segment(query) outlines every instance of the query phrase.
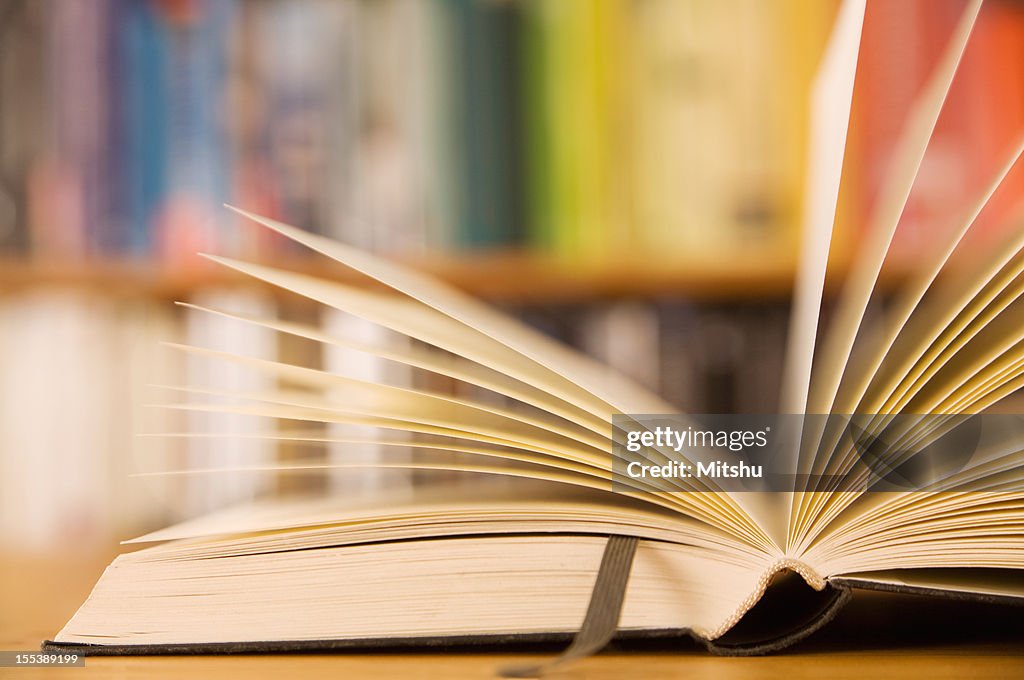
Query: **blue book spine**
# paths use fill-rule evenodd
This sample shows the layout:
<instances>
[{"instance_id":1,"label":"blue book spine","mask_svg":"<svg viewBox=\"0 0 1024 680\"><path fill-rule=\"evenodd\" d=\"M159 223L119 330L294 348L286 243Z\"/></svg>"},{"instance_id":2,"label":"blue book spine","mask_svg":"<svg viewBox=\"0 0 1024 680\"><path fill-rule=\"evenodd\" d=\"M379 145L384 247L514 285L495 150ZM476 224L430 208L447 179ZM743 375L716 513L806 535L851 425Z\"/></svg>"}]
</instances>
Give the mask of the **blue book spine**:
<instances>
[{"instance_id":1,"label":"blue book spine","mask_svg":"<svg viewBox=\"0 0 1024 680\"><path fill-rule=\"evenodd\" d=\"M123 249L134 254L145 254L151 250L158 209L164 200L167 189L167 133L168 111L167 82L167 32L153 3L133 0L117 0L116 13L118 20L113 48L116 52L111 61L114 69L113 81L115 141L113 152L119 160L116 211L121 228Z\"/></svg>"},{"instance_id":2,"label":"blue book spine","mask_svg":"<svg viewBox=\"0 0 1024 680\"><path fill-rule=\"evenodd\" d=\"M160 247L173 256L190 253L199 248L232 248L218 226L224 224L220 205L229 200L230 177L229 148L225 95L230 41L229 34L235 7L233 0L207 0L188 4L188 11L176 13L167 10L163 17L168 35L167 70L168 112L167 171L168 195L158 222Z\"/></svg>"}]
</instances>

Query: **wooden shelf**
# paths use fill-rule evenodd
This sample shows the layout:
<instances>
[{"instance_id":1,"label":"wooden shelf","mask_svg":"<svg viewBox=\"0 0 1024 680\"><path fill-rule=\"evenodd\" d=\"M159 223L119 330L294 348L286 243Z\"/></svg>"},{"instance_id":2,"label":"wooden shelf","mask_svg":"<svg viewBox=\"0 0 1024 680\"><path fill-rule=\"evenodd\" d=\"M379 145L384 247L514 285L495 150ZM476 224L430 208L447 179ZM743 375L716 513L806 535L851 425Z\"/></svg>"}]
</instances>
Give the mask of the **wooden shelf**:
<instances>
[{"instance_id":1,"label":"wooden shelf","mask_svg":"<svg viewBox=\"0 0 1024 680\"><path fill-rule=\"evenodd\" d=\"M698 300L742 300L783 299L791 293L796 265L792 258L776 257L736 256L729 259L671 263L657 262L641 257L624 257L616 263L574 262L541 255L512 252L491 252L403 261L478 297L500 302L533 304L570 302L619 297L681 297ZM269 287L230 270L200 260L178 268L132 260L65 263L9 260L0 262L0 293L42 287L73 287L104 295L186 299L198 291L219 286L248 286ZM359 285L373 285L362 276L324 258L292 257L268 262L274 266Z\"/></svg>"}]
</instances>

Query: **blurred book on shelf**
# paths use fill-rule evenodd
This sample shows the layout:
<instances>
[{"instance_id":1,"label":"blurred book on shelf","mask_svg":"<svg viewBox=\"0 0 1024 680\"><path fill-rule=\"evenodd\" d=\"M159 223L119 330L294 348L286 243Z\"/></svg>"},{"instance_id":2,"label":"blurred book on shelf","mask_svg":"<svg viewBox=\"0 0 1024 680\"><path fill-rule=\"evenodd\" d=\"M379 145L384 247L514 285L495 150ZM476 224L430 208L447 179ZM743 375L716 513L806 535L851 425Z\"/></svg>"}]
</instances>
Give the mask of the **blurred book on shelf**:
<instances>
[{"instance_id":1,"label":"blurred book on shelf","mask_svg":"<svg viewBox=\"0 0 1024 680\"><path fill-rule=\"evenodd\" d=\"M373 250L412 254L488 249L534 251L613 264L626 253L655 257L657 267L681 266L700 259L728 262L739 250L784 259L796 246L805 165L810 84L837 4L829 0L728 1L620 0L564 3L541 0L185 0L5 1L0 81L3 142L0 247L4 253L50 260L138 257L181 264L203 249L235 253L280 253L286 243L241 228L219 210L228 201ZM983 8L900 228L894 255L914 250L946 215L955 214L992 169L996 153L1023 121L1024 8L1009 0L990 0ZM963 0L869 2L840 223L855 234L873 208L892 147L954 26ZM984 221L1002 224L1024 179L1014 178Z\"/></svg>"},{"instance_id":2,"label":"blurred book on shelf","mask_svg":"<svg viewBox=\"0 0 1024 680\"><path fill-rule=\"evenodd\" d=\"M995 0L983 4L957 71L894 237L890 259L912 259L943 244L974 198L1006 161L1005 153L1024 128L1024 7L1020 2ZM858 179L854 209L857 223L867 225L880 196L883 180L901 134L917 114L912 105L928 85L963 9L963 0L908 0L904 2L869 2L867 8L854 100L857 104L852 117L855 168L849 173ZM1007 228L1024 192L1024 168L1017 168L1003 181L967 237L982 244L996 239L994 231Z\"/></svg>"},{"instance_id":3,"label":"blurred book on shelf","mask_svg":"<svg viewBox=\"0 0 1024 680\"><path fill-rule=\"evenodd\" d=\"M36 549L83 549L106 543L131 531L186 515L180 500L187 489L180 479L130 478L156 461L176 468L186 463L181 444L172 440L139 442L140 432L180 432L185 424L179 414L149 407L153 394L146 386L180 381L184 363L159 345L181 337L182 326L173 309L143 303L125 304L77 292L41 290L0 301L0 503L0 545Z\"/></svg>"},{"instance_id":4,"label":"blurred book on shelf","mask_svg":"<svg viewBox=\"0 0 1024 680\"><path fill-rule=\"evenodd\" d=\"M269 463L277 458L273 443L236 436L251 429L252 418L243 413L225 413L212 410L186 411L185 429L206 431L213 436L188 441L186 447L187 468L226 468ZM246 356L262 359L276 360L279 355L277 334L270 330L191 308L183 310L184 344L224 352L233 347L243 347ZM189 354L184 357L184 373L199 390L209 390L210 400L229 403L217 394L226 390L236 390L258 395L274 387L274 381L269 377L246 370L244 366L217 363L207 356ZM259 479L243 475L221 474L190 480L182 511L188 515L200 514L233 502L251 500L266 490ZM195 304L205 307L215 307L253 316L275 313L273 302L251 292L208 290L194 299ZM159 403L174 403L180 395L166 391L159 394Z\"/></svg>"},{"instance_id":5,"label":"blurred book on shelf","mask_svg":"<svg viewBox=\"0 0 1024 680\"><path fill-rule=\"evenodd\" d=\"M410 253L516 248L612 262L625 251L656 253L673 261L722 256L735 247L792 249L800 194L808 86L834 9L833 3L787 0L778 3L645 0L563 3L534 0L269 0L260 3L223 0L21 2L7 1L4 91L4 139L20 141L5 160L4 249L42 259L109 258L128 255L180 263L200 249L237 253L276 252L286 244L233 226L218 210L227 201L375 250Z\"/></svg>"}]
</instances>

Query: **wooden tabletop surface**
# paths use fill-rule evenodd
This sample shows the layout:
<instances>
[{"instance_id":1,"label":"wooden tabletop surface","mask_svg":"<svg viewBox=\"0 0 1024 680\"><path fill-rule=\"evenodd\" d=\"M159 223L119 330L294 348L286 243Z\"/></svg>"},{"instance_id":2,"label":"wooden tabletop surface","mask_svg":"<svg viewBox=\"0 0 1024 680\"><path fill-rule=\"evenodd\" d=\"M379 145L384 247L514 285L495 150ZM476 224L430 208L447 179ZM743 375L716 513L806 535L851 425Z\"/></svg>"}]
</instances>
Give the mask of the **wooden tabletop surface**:
<instances>
[{"instance_id":1,"label":"wooden tabletop surface","mask_svg":"<svg viewBox=\"0 0 1024 680\"><path fill-rule=\"evenodd\" d=\"M933 680L972 678L1024 678L1024 609L888 598L865 594L856 598L828 627L786 654L751 658L714 658L691 643L680 642L655 648L616 649L566 667L551 676L561 678L676 678L685 679L778 678L789 680L808 678L926 678ZM331 678L493 678L497 668L548 657L553 651L534 647L491 653L469 652L417 654L370 653L168 657L91 657L83 668L0 669L0 678L67 678L77 680L103 677L126 678ZM110 556L29 557L0 553L0 650L38 650L39 641L53 636L86 596Z\"/></svg>"}]
</instances>

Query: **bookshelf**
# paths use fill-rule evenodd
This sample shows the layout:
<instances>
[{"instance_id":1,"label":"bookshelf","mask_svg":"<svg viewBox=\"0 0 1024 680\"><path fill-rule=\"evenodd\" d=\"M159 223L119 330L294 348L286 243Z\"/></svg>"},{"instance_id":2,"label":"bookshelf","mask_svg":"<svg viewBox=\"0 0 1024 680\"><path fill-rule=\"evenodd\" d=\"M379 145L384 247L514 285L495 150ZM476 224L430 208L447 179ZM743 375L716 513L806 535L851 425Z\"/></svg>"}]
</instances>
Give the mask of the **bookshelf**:
<instances>
[{"instance_id":1,"label":"bookshelf","mask_svg":"<svg viewBox=\"0 0 1024 680\"><path fill-rule=\"evenodd\" d=\"M628 257L618 264L574 262L547 255L518 252L494 251L470 255L442 255L398 260L435 276L467 292L494 301L520 303L561 302L568 303L613 297L683 297L706 300L781 298L789 295L795 271L792 260L751 258L745 263L700 261L653 266L639 256ZM20 291L39 286L80 287L103 295L162 298L186 297L203 288L239 285L266 287L235 272L201 262L175 267L128 259L98 262L53 262L10 259L0 262L0 292ZM319 258L288 257L268 261L274 266L351 284L374 285L360 276Z\"/></svg>"},{"instance_id":2,"label":"bookshelf","mask_svg":"<svg viewBox=\"0 0 1024 680\"><path fill-rule=\"evenodd\" d=\"M639 254L625 255L616 263L567 259L549 254L512 250L492 250L413 257L395 257L396 261L436 277L460 289L491 302L521 304L575 304L618 298L681 298L696 302L716 303L785 301L792 292L796 270L795 253L769 255L737 254L729 258L652 263L649 257ZM73 287L112 297L144 297L156 300L186 298L201 290L220 287L252 287L277 296L274 288L233 271L199 260L179 265L155 263L145 259L84 260L69 262L9 258L0 260L0 294L23 291L36 287ZM378 284L321 257L294 255L269 259L252 258L264 264L348 284L375 288ZM828 292L836 293L849 268L849 257L839 256L831 262L826 285ZM888 291L906 279L911 263L906 261L884 269L880 285Z\"/></svg>"}]
</instances>

